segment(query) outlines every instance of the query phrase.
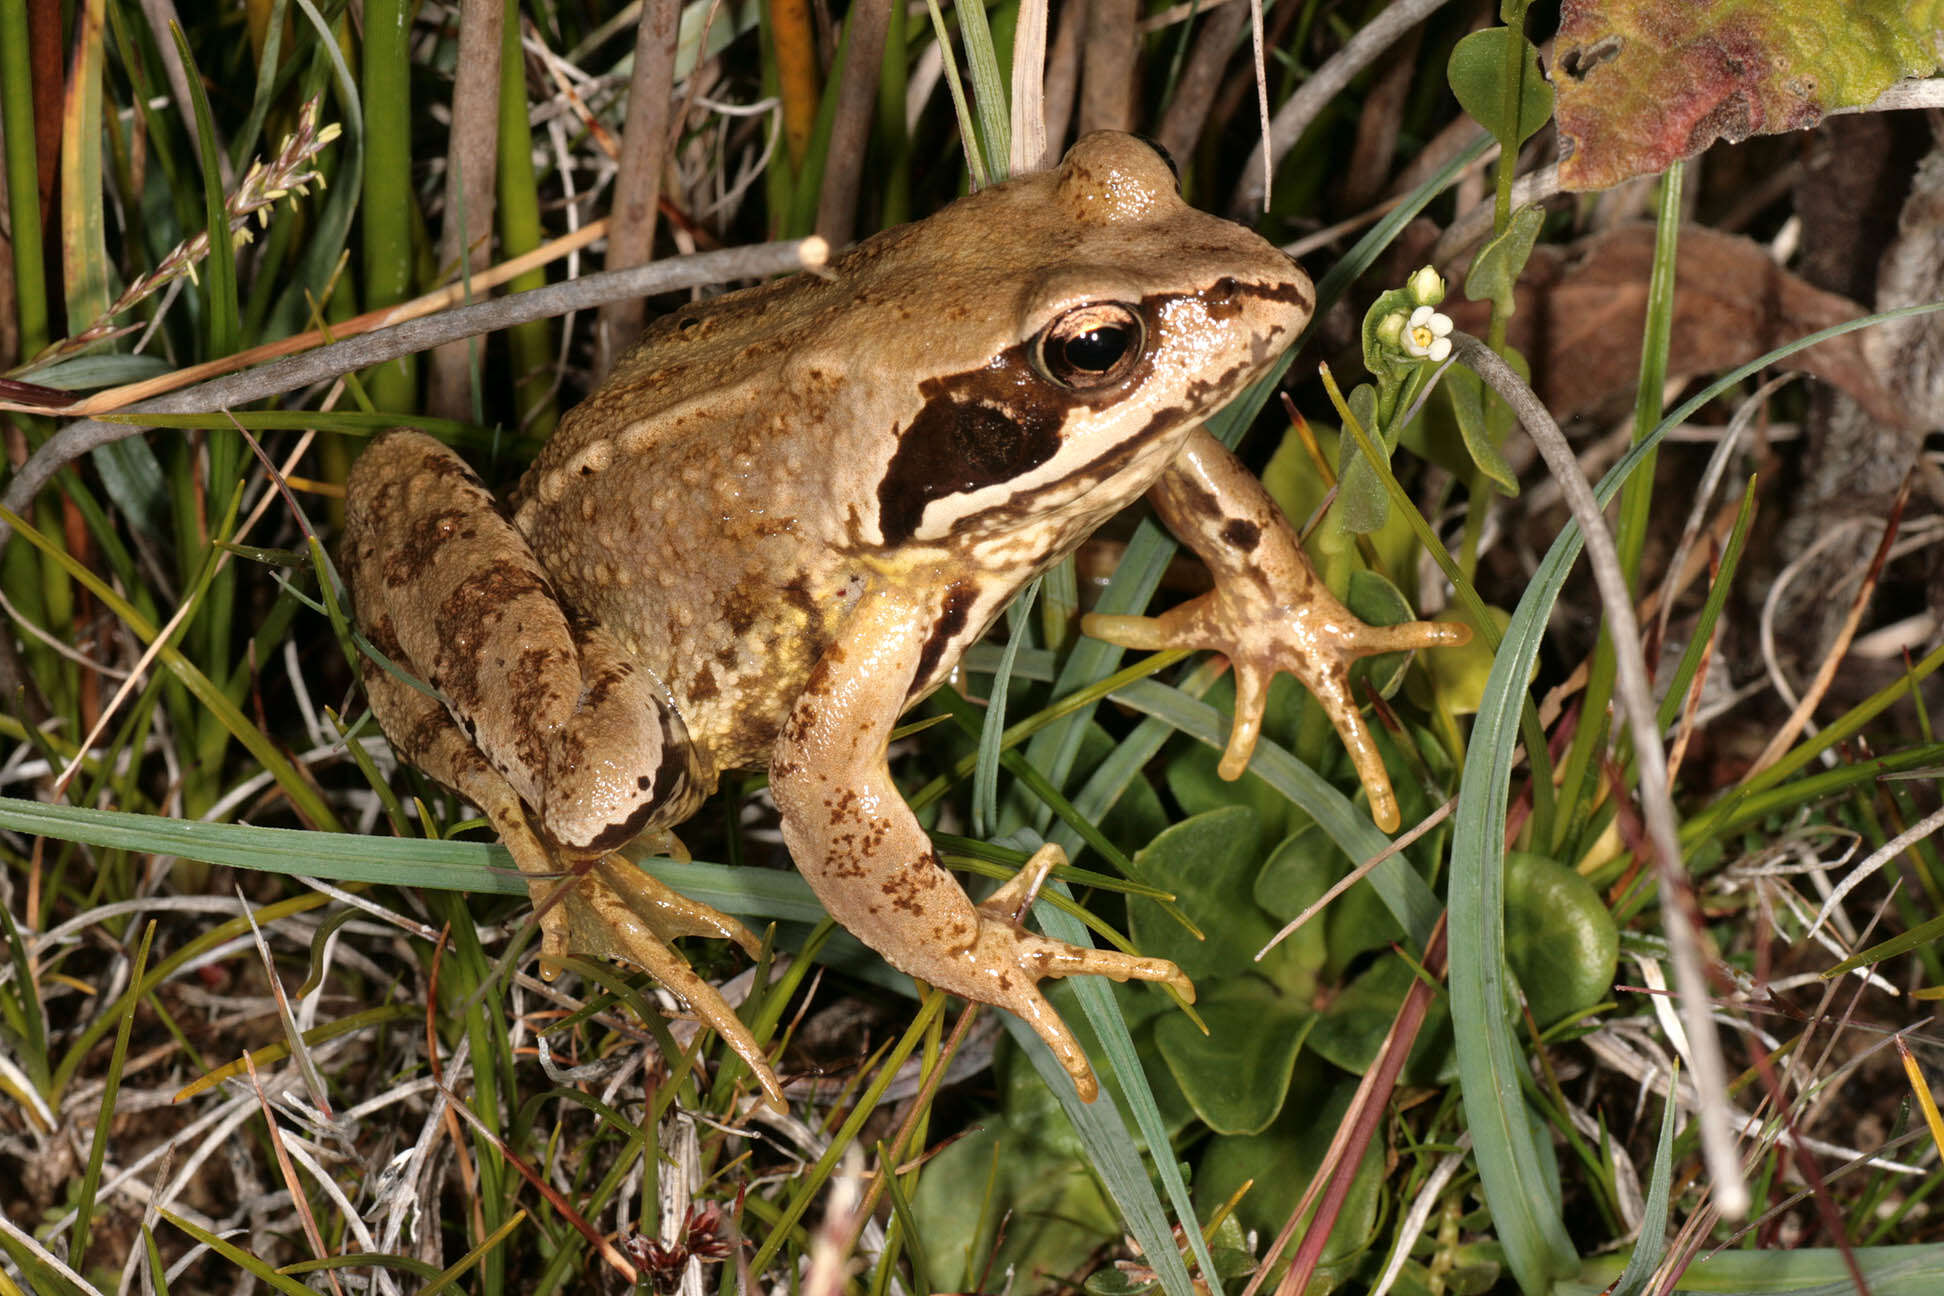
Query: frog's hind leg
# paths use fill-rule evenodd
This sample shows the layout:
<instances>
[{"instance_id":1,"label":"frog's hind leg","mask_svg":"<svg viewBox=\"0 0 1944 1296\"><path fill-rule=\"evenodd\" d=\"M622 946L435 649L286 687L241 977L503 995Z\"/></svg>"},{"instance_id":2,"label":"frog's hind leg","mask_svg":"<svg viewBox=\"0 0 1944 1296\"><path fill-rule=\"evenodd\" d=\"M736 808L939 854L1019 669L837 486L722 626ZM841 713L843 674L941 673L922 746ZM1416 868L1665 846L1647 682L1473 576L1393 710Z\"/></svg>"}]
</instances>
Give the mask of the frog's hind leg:
<instances>
[{"instance_id":1,"label":"frog's hind leg","mask_svg":"<svg viewBox=\"0 0 1944 1296\"><path fill-rule=\"evenodd\" d=\"M499 513L489 492L452 450L421 432L395 431L377 438L358 459L347 485L347 516L342 555L361 627L398 645L406 662L437 691L468 740L536 812L547 835L581 855L595 855L625 845L646 830L685 820L709 789L679 715L651 674L638 668L599 627L570 623L547 575L518 531Z\"/></svg>"},{"instance_id":2,"label":"frog's hind leg","mask_svg":"<svg viewBox=\"0 0 1944 1296\"><path fill-rule=\"evenodd\" d=\"M400 755L483 810L527 880L542 935L542 974L555 975L560 961L571 953L619 958L638 965L686 1001L701 1021L713 1029L751 1070L773 1109L787 1111L781 1086L760 1045L718 990L692 970L667 942L683 934L729 938L754 955L759 947L755 937L734 918L679 894L619 855L605 854L582 864L560 862L533 825L527 809L509 783L488 763L439 702L368 660L362 677L373 712ZM377 647L389 656L401 655L403 649L379 636Z\"/></svg>"},{"instance_id":3,"label":"frog's hind leg","mask_svg":"<svg viewBox=\"0 0 1944 1296\"><path fill-rule=\"evenodd\" d=\"M1256 746L1270 683L1279 669L1293 673L1317 698L1349 753L1369 798L1371 818L1386 833L1398 829L1400 814L1391 782L1350 688L1349 669L1358 659L1383 653L1466 643L1471 631L1460 623L1416 621L1394 626L1369 626L1343 607L1315 573L1282 512L1254 476L1205 430L1197 430L1147 496L1166 524L1210 566L1216 589L1153 618L1091 614L1082 620L1085 634L1139 650L1211 649L1228 656L1236 676L1235 718L1219 772L1228 780L1241 776Z\"/></svg>"},{"instance_id":4,"label":"frog's hind leg","mask_svg":"<svg viewBox=\"0 0 1944 1296\"><path fill-rule=\"evenodd\" d=\"M1019 911L1047 870L1064 857L1050 846L986 903L976 906L939 862L918 822L889 777L886 743L932 641L947 620L939 599L892 589L873 589L858 602L813 672L778 737L771 767L772 790L781 813L783 835L798 866L832 916L899 969L946 991L1007 1009L1025 1020L1051 1048L1085 1100L1093 1099L1099 1087L1082 1048L1037 987L1042 979L1087 974L1170 983L1192 1000L1194 988L1168 960L1076 946L1026 930L1018 922Z\"/></svg>"}]
</instances>

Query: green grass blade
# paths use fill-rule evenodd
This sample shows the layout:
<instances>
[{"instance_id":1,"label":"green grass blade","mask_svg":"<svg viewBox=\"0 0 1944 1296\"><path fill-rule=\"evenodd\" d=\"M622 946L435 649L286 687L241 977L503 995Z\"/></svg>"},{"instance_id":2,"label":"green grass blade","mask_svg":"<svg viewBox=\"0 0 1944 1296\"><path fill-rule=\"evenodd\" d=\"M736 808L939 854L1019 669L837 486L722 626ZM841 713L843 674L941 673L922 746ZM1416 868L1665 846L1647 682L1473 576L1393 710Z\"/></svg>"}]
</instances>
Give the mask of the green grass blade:
<instances>
[{"instance_id":1,"label":"green grass blade","mask_svg":"<svg viewBox=\"0 0 1944 1296\"><path fill-rule=\"evenodd\" d=\"M77 1204L69 1251L72 1256L85 1258L92 1213L97 1199L110 1131L115 1127L115 1107L126 1062L131 1033L139 1001L130 998L122 1011L109 1063L104 1072L104 1085L90 1149L76 1199ZM131 981L140 982L146 967L155 931L155 922L146 923L130 972Z\"/></svg>"},{"instance_id":2,"label":"green grass blade","mask_svg":"<svg viewBox=\"0 0 1944 1296\"><path fill-rule=\"evenodd\" d=\"M27 1292L34 1296L64 1296L68 1293L100 1296L99 1292L80 1275L63 1263L32 1236L13 1222L5 1213L0 1213L0 1253L9 1257L28 1283ZM22 1289L13 1286L4 1268L0 1268L0 1281L8 1291L17 1292Z\"/></svg>"},{"instance_id":3,"label":"green grass blade","mask_svg":"<svg viewBox=\"0 0 1944 1296\"><path fill-rule=\"evenodd\" d=\"M1662 411L1662 392L1666 379L1668 346L1673 323L1682 167L1677 163L1662 176L1656 233L1643 326L1642 351L1636 391L1634 436L1637 443L1649 435ZM1559 800L1565 811L1554 824L1553 846L1567 845L1568 835L1587 827L1600 754L1607 749L1610 727L1606 719L1612 699L1616 667L1611 635L1602 628L1589 669L1581 712L1582 720L1574 733L1563 766ZM1645 471L1630 477L1622 495L1614 541L1630 586L1637 586L1637 570L1647 534L1653 493L1655 452L1648 450Z\"/></svg>"},{"instance_id":4,"label":"green grass blade","mask_svg":"<svg viewBox=\"0 0 1944 1296\"><path fill-rule=\"evenodd\" d=\"M301 331L312 314L313 303L322 303L359 206L365 147L364 113L361 93L330 27L310 0L296 0L298 10L314 35L309 45L319 70L307 81L305 95L320 93L326 78L335 90L334 103L342 128L332 186L314 225L309 227L288 284L279 294L260 330L264 336L286 336Z\"/></svg>"},{"instance_id":5,"label":"green grass blade","mask_svg":"<svg viewBox=\"0 0 1944 1296\"><path fill-rule=\"evenodd\" d=\"M375 837L236 824L209 823L0 797L0 829L119 850L175 856L231 867L327 879L522 896L528 891L510 855L498 844ZM815 924L827 916L801 877L793 873L693 862L651 860L648 871L690 897L737 915Z\"/></svg>"},{"instance_id":6,"label":"green grass blade","mask_svg":"<svg viewBox=\"0 0 1944 1296\"><path fill-rule=\"evenodd\" d=\"M1103 1085L1094 1103L1081 1103L1070 1076L1028 1024L1011 1013L1001 1013L1001 1021L1055 1095L1080 1138L1089 1164L1115 1203L1124 1223L1169 1296L1193 1296L1193 1286L1173 1238L1168 1215L1154 1189L1135 1141L1126 1126L1111 1086ZM1137 1117L1164 1181L1170 1179L1170 1194L1185 1229L1195 1238L1198 1257L1211 1284L1216 1280L1178 1174L1161 1120L1118 1003L1102 977L1080 977L1070 982ZM1083 927L1071 917L1042 902L1033 909L1046 936L1085 947L1090 943ZM1064 891L1063 885L1049 880L1046 889Z\"/></svg>"},{"instance_id":7,"label":"green grass blade","mask_svg":"<svg viewBox=\"0 0 1944 1296\"><path fill-rule=\"evenodd\" d=\"M1663 1104L1663 1117L1637 1242L1623 1272L1611 1290L1612 1296L1645 1296L1648 1283L1666 1250L1666 1231L1668 1223L1670 1190L1674 1158L1676 1101L1671 1096L1678 1091L1679 1066L1669 1080L1669 1097Z\"/></svg>"},{"instance_id":8,"label":"green grass blade","mask_svg":"<svg viewBox=\"0 0 1944 1296\"><path fill-rule=\"evenodd\" d=\"M104 314L110 302L103 171L101 159L105 0L87 0L75 13L72 72L68 81L60 144L61 193L60 238L67 316L78 328Z\"/></svg>"},{"instance_id":9,"label":"green grass blade","mask_svg":"<svg viewBox=\"0 0 1944 1296\"><path fill-rule=\"evenodd\" d=\"M1029 632L1031 608L1039 590L1039 577L1006 609L1010 632L1000 665L993 678L978 739L978 759L974 769L973 836L984 838L998 821L997 776L1005 730L1006 703L1017 657Z\"/></svg>"},{"instance_id":10,"label":"green grass blade","mask_svg":"<svg viewBox=\"0 0 1944 1296\"><path fill-rule=\"evenodd\" d=\"M223 729L245 747L275 779L297 810L314 823L329 829L338 828L337 818L315 786L301 776L265 734L243 714L224 692L173 645L163 644L157 659L180 681ZM29 541L58 562L76 580L86 586L146 644L156 640L158 628L96 576L53 545L18 516L0 508L0 516L15 529L16 535Z\"/></svg>"},{"instance_id":11,"label":"green grass blade","mask_svg":"<svg viewBox=\"0 0 1944 1296\"><path fill-rule=\"evenodd\" d=\"M409 28L412 5L406 0L368 0L364 7L362 81L367 120L388 124L366 136L360 219L362 223L363 308L368 310L396 304L410 296L414 258L412 239L415 199L411 183L411 120ZM416 409L416 365L409 357L382 364L365 379L373 404L380 410Z\"/></svg>"},{"instance_id":12,"label":"green grass blade","mask_svg":"<svg viewBox=\"0 0 1944 1296\"><path fill-rule=\"evenodd\" d=\"M22 357L30 358L48 343L49 314L42 251L44 244L40 209L27 0L0 0L0 144L6 168L16 315L19 326Z\"/></svg>"},{"instance_id":13,"label":"green grass blade","mask_svg":"<svg viewBox=\"0 0 1944 1296\"><path fill-rule=\"evenodd\" d=\"M250 1273L274 1290L289 1296L314 1296L310 1288L283 1274L263 1259L165 1208L159 1208L157 1212L161 1218L195 1241L200 1243Z\"/></svg>"},{"instance_id":14,"label":"green grass blade","mask_svg":"<svg viewBox=\"0 0 1944 1296\"><path fill-rule=\"evenodd\" d=\"M234 241L230 233L219 150L209 101L190 46L179 25L171 21L170 31L187 75L202 173L208 253L200 274L203 286L208 359L231 355L240 348L241 317Z\"/></svg>"},{"instance_id":15,"label":"green grass blade","mask_svg":"<svg viewBox=\"0 0 1944 1296\"><path fill-rule=\"evenodd\" d=\"M1011 152L1009 80L1000 67L983 0L964 0L953 5L959 21L982 151L987 162L990 182L999 183L1009 177Z\"/></svg>"},{"instance_id":16,"label":"green grass blade","mask_svg":"<svg viewBox=\"0 0 1944 1296\"><path fill-rule=\"evenodd\" d=\"M1662 727L1672 724L1684 705L1687 692L1699 667L1727 599L1756 510L1756 479L1750 478L1733 528L1719 560L1717 572L1678 665L1670 680L1658 717Z\"/></svg>"}]
</instances>

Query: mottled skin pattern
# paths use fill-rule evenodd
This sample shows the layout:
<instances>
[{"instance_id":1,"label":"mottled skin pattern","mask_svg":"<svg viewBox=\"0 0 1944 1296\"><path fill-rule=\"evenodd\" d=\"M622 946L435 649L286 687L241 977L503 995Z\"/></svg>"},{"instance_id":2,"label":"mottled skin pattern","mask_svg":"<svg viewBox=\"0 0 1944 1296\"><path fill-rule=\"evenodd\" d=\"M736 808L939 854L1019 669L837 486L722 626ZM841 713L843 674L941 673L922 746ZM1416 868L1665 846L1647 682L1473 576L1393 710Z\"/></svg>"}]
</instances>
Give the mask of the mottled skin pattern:
<instances>
[{"instance_id":1,"label":"mottled skin pattern","mask_svg":"<svg viewBox=\"0 0 1944 1296\"><path fill-rule=\"evenodd\" d=\"M482 805L545 897L567 867L591 868L557 913L543 912L550 958L569 948L625 956L656 970L680 961L661 943L699 908L670 919L608 852L644 831L680 822L728 768L768 765L786 843L830 914L898 967L939 987L1019 1013L1049 1042L1086 1098L1097 1088L1085 1056L1036 988L1042 978L1087 973L1189 985L1172 963L1057 943L1021 928L1017 915L1059 853L1049 848L1000 893L975 906L941 865L886 771L885 744L900 713L942 680L1020 588L1144 491L1216 572L1217 591L1164 618L1096 621L1118 643L1217 648L1233 658L1243 685L1225 772L1239 773L1255 743L1264 686L1278 668L1316 688L1356 756L1379 822L1395 826L1395 802L1342 677L1361 654L1461 640L1462 629L1421 623L1376 633L1345 614L1310 572L1281 513L1198 423L1262 372L1308 320L1313 292L1303 271L1252 233L1184 205L1165 162L1133 137L1103 133L1079 141L1058 169L995 187L857 247L820 276L803 276L686 309L659 322L602 386L568 416L515 491L509 520L450 452L422 434L393 433L373 443L350 480L345 558L360 621L379 648L442 692L444 707L375 667L366 672L374 711L402 754ZM683 983L680 989L774 1090L774 1078L730 1013Z\"/></svg>"}]
</instances>

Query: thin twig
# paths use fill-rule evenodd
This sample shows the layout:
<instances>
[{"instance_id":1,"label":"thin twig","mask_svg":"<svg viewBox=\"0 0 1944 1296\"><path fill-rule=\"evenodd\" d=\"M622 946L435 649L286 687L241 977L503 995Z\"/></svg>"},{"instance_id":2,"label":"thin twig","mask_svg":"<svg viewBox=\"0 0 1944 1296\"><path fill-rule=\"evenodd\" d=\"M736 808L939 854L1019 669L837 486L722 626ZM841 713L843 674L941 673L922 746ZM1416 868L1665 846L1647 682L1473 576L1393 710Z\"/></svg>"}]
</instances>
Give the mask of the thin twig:
<instances>
[{"instance_id":1,"label":"thin twig","mask_svg":"<svg viewBox=\"0 0 1944 1296\"><path fill-rule=\"evenodd\" d=\"M123 412L134 414L202 412L229 409L470 336L589 307L624 296L657 294L731 279L762 277L823 264L828 244L815 236L799 241L755 245L588 276L415 320L133 406ZM67 426L48 440L22 465L0 498L0 506L22 515L36 495L57 472L94 449L142 432L136 423L103 423L89 418ZM11 537L11 528L0 523L0 552Z\"/></svg>"},{"instance_id":2,"label":"thin twig","mask_svg":"<svg viewBox=\"0 0 1944 1296\"><path fill-rule=\"evenodd\" d=\"M1743 777L1752 778L1782 758L1805 729L1831 685L1871 601L1892 547L1911 487L1908 477L1891 507L1875 553L1847 613L1818 668L1787 720L1779 727ZM1763 626L1765 642L1773 623L1772 610L1775 602L1773 594L1765 605Z\"/></svg>"},{"instance_id":3,"label":"thin twig","mask_svg":"<svg viewBox=\"0 0 1944 1296\"><path fill-rule=\"evenodd\" d=\"M1641 644L1641 634L1623 568L1600 507L1563 434L1538 397L1505 361L1477 338L1453 332L1454 353L1514 409L1556 481L1584 537L1586 555L1600 593L1615 651L1616 693L1633 735L1639 795L1660 884L1660 899L1682 1014L1690 1041L1703 1154L1722 1214L1735 1219L1747 1210L1748 1192L1727 1124L1725 1070L1695 929L1690 924L1689 890L1667 778L1667 764Z\"/></svg>"},{"instance_id":4,"label":"thin twig","mask_svg":"<svg viewBox=\"0 0 1944 1296\"><path fill-rule=\"evenodd\" d=\"M1895 111L1919 108L1933 108L1944 107L1944 77L1924 80L1909 80L1893 84L1874 100L1867 104L1829 109L1828 115Z\"/></svg>"},{"instance_id":5,"label":"thin twig","mask_svg":"<svg viewBox=\"0 0 1944 1296\"><path fill-rule=\"evenodd\" d=\"M1344 892L1362 880L1380 864L1408 848L1426 833L1449 817L1456 805L1456 798L1450 798L1405 833L1390 841L1383 850L1362 862L1334 884L1320 897L1277 931L1253 957L1259 962L1279 944L1290 937Z\"/></svg>"},{"instance_id":6,"label":"thin twig","mask_svg":"<svg viewBox=\"0 0 1944 1296\"><path fill-rule=\"evenodd\" d=\"M606 267L615 270L652 260L664 171L667 167L680 6L673 0L656 0L645 6L638 28L626 115L614 182L610 215L614 226L608 241ZM644 304L638 299L624 298L603 304L597 315L596 335L599 373L604 374L638 339L644 323Z\"/></svg>"},{"instance_id":7,"label":"thin twig","mask_svg":"<svg viewBox=\"0 0 1944 1296\"><path fill-rule=\"evenodd\" d=\"M1253 213L1265 209L1269 189L1264 176L1271 174L1311 122L1365 68L1408 31L1449 0L1396 0L1368 23L1325 63L1275 112L1268 139L1259 142L1242 169L1241 178L1230 202L1231 214Z\"/></svg>"}]
</instances>

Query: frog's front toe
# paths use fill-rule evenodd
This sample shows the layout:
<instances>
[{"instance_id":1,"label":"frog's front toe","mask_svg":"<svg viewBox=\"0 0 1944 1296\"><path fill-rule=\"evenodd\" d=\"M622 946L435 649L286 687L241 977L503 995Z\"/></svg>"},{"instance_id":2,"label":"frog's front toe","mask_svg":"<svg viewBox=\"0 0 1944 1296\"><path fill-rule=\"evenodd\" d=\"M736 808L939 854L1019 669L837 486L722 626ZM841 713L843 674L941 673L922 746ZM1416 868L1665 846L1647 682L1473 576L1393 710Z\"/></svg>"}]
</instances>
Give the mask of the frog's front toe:
<instances>
[{"instance_id":1,"label":"frog's front toe","mask_svg":"<svg viewBox=\"0 0 1944 1296\"><path fill-rule=\"evenodd\" d=\"M1211 650L1227 656L1234 670L1236 695L1234 721L1218 772L1226 779L1236 779L1245 771L1258 740L1269 688L1278 670L1292 673L1316 697L1346 748L1369 799L1372 819L1385 833L1397 830L1401 819L1389 777L1350 687L1349 670L1359 659L1387 653L1468 643L1471 630L1460 623L1419 621L1390 626L1369 626L1328 596L1318 584L1298 603L1279 602L1266 591L1221 586L1156 618L1091 614L1083 620L1084 633L1124 647L1145 650Z\"/></svg>"}]
</instances>

